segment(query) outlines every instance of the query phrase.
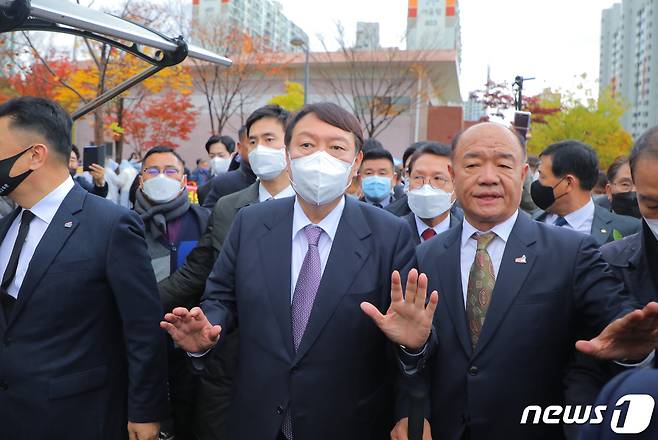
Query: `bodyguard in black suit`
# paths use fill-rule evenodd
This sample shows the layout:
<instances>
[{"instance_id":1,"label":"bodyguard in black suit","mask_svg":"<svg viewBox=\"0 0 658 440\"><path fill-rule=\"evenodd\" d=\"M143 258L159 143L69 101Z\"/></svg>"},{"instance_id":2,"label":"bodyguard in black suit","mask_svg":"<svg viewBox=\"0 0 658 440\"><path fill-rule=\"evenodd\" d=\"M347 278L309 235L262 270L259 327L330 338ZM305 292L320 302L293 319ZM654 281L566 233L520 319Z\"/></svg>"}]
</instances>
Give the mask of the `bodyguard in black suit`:
<instances>
[{"instance_id":1,"label":"bodyguard in black suit","mask_svg":"<svg viewBox=\"0 0 658 440\"><path fill-rule=\"evenodd\" d=\"M599 162L595 151L589 146L577 141L563 141L549 146L540 154L539 179L531 184L531 193L533 200L539 209L533 213L533 218L538 221L551 224L591 235L599 246L619 238L639 232L640 224L636 218L618 215L594 203L591 197L591 191L597 181Z\"/></svg>"},{"instance_id":2,"label":"bodyguard in black suit","mask_svg":"<svg viewBox=\"0 0 658 440\"><path fill-rule=\"evenodd\" d=\"M222 197L244 189L254 183L256 179L256 175L251 169L249 165L247 156L241 156L241 161L238 169L221 174L215 177L207 184L201 188L204 192L208 190L207 194L203 199L202 203L205 208L212 209L217 201Z\"/></svg>"},{"instance_id":3,"label":"bodyguard in black suit","mask_svg":"<svg viewBox=\"0 0 658 440\"><path fill-rule=\"evenodd\" d=\"M642 228L640 232L602 246L601 252L615 276L623 282L632 299L642 306L658 299L658 173L658 128L652 128L638 139L632 151L630 159L631 167L628 172L632 174L631 187L636 182L637 199L642 218ZM569 381L573 384L571 388L576 396L585 396L583 402L591 402L609 380L624 370L620 365L591 360L586 361L581 359L569 377ZM573 397L574 403L580 403Z\"/></svg>"},{"instance_id":4,"label":"bodyguard in black suit","mask_svg":"<svg viewBox=\"0 0 658 440\"><path fill-rule=\"evenodd\" d=\"M421 349L400 351L405 374L412 377L426 374L430 401L429 421L435 439L558 439L562 437L561 425L523 425L519 423L527 405L558 405L563 403L563 375L576 346L582 352L610 359L646 359L658 342L658 330L641 328L652 325L658 315L658 304L654 303L607 325L628 310L623 301L623 284L613 277L590 236L532 221L518 211L522 185L527 171L524 148L516 135L503 125L484 123L470 128L455 140L451 170L457 195L465 214L463 225L419 246L416 251L418 270L427 274L429 289L443 294L434 318L434 329L427 344ZM403 418L393 432L394 438L406 439L406 422ZM620 342L628 336L638 342L627 346Z\"/></svg>"},{"instance_id":5,"label":"bodyguard in black suit","mask_svg":"<svg viewBox=\"0 0 658 440\"><path fill-rule=\"evenodd\" d=\"M60 106L38 98L19 98L0 105L0 193L10 197L21 207L0 222L0 260L1 286L0 341L0 439L118 439L135 438L152 440L158 438L159 422L167 413L166 362L164 339L157 326L161 308L143 234L143 226L136 215L105 200L91 195L73 183L67 168L71 147L70 138L71 120Z\"/></svg>"}]
</instances>

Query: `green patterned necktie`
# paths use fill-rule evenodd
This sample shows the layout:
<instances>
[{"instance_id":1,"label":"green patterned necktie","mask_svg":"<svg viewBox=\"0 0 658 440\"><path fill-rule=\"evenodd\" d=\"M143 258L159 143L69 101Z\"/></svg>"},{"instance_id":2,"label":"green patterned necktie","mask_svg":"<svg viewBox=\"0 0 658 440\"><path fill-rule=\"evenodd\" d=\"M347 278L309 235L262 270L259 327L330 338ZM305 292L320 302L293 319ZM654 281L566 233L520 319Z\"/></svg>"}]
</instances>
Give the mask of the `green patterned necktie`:
<instances>
[{"instance_id":1,"label":"green patterned necktie","mask_svg":"<svg viewBox=\"0 0 658 440\"><path fill-rule=\"evenodd\" d=\"M476 346L482 329L491 298L495 283L495 275L491 258L486 248L497 235L492 232L480 235L476 233L471 237L477 241L477 249L474 261L470 270L467 291L467 301L466 310L473 349Z\"/></svg>"}]
</instances>

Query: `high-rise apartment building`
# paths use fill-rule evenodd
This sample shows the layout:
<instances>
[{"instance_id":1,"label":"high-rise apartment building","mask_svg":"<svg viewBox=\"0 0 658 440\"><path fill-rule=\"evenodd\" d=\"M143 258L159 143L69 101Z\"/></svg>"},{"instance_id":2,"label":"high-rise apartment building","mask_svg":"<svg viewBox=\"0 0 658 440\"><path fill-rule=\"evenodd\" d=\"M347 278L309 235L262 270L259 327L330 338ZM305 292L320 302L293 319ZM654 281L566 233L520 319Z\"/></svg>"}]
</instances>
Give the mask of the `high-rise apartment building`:
<instances>
[{"instance_id":1,"label":"high-rise apartment building","mask_svg":"<svg viewBox=\"0 0 658 440\"><path fill-rule=\"evenodd\" d=\"M192 0L193 6L193 16L194 22L200 25L209 24L216 25L221 23L231 29L236 29L244 32L254 37L261 38L275 51L284 52L302 51L299 47L294 46L289 42L294 38L300 38L308 42L308 36L302 29L286 17L283 13L282 6L279 2L270 0Z\"/></svg>"},{"instance_id":2,"label":"high-rise apartment building","mask_svg":"<svg viewBox=\"0 0 658 440\"><path fill-rule=\"evenodd\" d=\"M604 91L608 87L614 95L621 97L630 107L622 118L622 124L635 138L648 128L658 124L658 80L656 76L658 70L658 0L625 0L603 11L601 20L600 63L600 90Z\"/></svg>"},{"instance_id":3,"label":"high-rise apartment building","mask_svg":"<svg viewBox=\"0 0 658 440\"><path fill-rule=\"evenodd\" d=\"M356 40L355 49L372 50L380 48L379 23L357 22Z\"/></svg>"},{"instance_id":4,"label":"high-rise apartment building","mask_svg":"<svg viewBox=\"0 0 658 440\"><path fill-rule=\"evenodd\" d=\"M459 61L461 53L461 36L458 0L409 0L407 31L407 48L412 50L421 49L445 49L457 51Z\"/></svg>"}]
</instances>

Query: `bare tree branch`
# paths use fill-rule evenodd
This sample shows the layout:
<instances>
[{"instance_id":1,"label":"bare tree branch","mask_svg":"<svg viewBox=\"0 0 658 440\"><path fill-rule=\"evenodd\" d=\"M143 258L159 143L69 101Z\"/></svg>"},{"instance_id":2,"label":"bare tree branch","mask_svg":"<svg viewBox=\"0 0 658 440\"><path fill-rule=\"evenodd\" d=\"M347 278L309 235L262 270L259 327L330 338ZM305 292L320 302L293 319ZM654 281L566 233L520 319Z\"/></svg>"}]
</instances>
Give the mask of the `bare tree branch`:
<instances>
[{"instance_id":1,"label":"bare tree branch","mask_svg":"<svg viewBox=\"0 0 658 440\"><path fill-rule=\"evenodd\" d=\"M34 45L26 32L22 30L22 33L32 52L53 77L64 87L68 89L78 96L84 103L88 102L76 89L71 86L59 76L57 75L47 61L39 52Z\"/></svg>"}]
</instances>

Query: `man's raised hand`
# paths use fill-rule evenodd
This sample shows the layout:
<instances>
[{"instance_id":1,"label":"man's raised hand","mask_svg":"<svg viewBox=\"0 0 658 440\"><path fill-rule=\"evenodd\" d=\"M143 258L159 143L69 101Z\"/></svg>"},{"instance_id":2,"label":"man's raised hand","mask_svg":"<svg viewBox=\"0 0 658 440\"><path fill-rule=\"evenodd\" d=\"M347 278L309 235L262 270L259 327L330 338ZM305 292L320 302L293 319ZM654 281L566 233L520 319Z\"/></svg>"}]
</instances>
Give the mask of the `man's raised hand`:
<instances>
[{"instance_id":1,"label":"man's raised hand","mask_svg":"<svg viewBox=\"0 0 658 440\"><path fill-rule=\"evenodd\" d=\"M394 271L391 277L391 303L385 315L381 314L375 305L365 302L361 303L361 308L376 324L390 340L411 350L416 350L422 348L426 342L430 333L439 295L437 291L432 292L428 303L426 305L426 297L428 280L425 274L418 275L417 269L412 269L408 275L406 288L403 295L399 271Z\"/></svg>"},{"instance_id":2,"label":"man's raised hand","mask_svg":"<svg viewBox=\"0 0 658 440\"><path fill-rule=\"evenodd\" d=\"M658 303L650 302L642 309L633 311L609 324L597 337L588 341L581 340L576 343L576 348L583 353L602 359L615 360L642 360L658 347Z\"/></svg>"},{"instance_id":3,"label":"man's raised hand","mask_svg":"<svg viewBox=\"0 0 658 440\"><path fill-rule=\"evenodd\" d=\"M170 335L175 343L184 350L190 353L202 353L213 347L218 341L221 330L219 325L213 326L208 320L202 310L198 307L193 308L189 311L185 308L181 307L177 307L170 313L165 314L164 319L160 324L161 328L165 329Z\"/></svg>"}]
</instances>

